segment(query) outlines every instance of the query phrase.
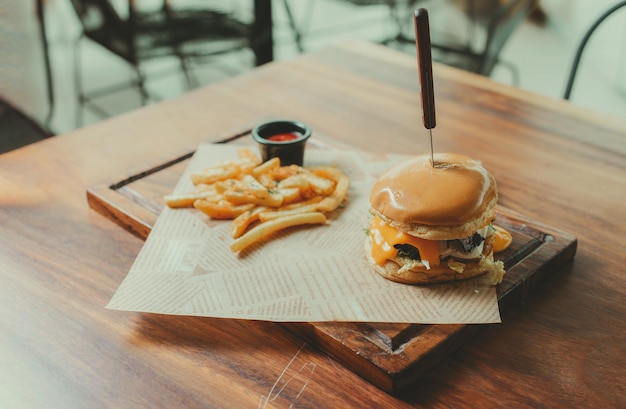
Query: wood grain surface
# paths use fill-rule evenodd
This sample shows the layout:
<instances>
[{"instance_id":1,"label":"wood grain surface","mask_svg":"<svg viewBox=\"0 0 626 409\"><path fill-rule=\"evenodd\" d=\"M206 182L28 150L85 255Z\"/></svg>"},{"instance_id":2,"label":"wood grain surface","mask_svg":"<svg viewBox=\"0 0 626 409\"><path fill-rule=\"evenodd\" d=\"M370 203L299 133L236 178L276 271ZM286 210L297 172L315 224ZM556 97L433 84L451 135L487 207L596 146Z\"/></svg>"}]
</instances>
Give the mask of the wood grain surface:
<instances>
[{"instance_id":1,"label":"wood grain surface","mask_svg":"<svg viewBox=\"0 0 626 409\"><path fill-rule=\"evenodd\" d=\"M264 322L163 316L105 310L105 306L130 268L143 242L89 208L85 195L87 188L125 172L136 174L144 163L159 163L193 150L200 142L246 127L263 116L282 117L307 121L316 132L334 136L347 146L398 153L427 152L427 135L420 123L418 83L414 58L378 46L349 42L287 62L271 63L242 76L0 156L0 353L0 408L141 408L436 407L618 408L626 406L626 324L626 255L621 244L626 234L626 123L440 65L434 67L438 125L433 131L436 151L453 151L479 158L498 180L501 205L577 236L579 249L572 264L556 269L525 303L506 313L502 324L487 327L417 384L397 397L385 393L280 325Z\"/></svg>"}]
</instances>

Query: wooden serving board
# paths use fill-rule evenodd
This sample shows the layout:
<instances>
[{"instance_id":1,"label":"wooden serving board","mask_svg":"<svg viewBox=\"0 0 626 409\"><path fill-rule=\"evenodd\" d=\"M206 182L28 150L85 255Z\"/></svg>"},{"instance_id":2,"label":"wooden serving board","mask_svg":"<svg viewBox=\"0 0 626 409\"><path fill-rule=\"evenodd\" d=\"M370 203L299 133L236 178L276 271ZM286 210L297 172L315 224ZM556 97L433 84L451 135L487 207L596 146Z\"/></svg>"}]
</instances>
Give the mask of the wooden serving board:
<instances>
[{"instance_id":1,"label":"wooden serving board","mask_svg":"<svg viewBox=\"0 0 626 409\"><path fill-rule=\"evenodd\" d=\"M483 326L458 324L444 325L430 325L373 323L317 322L283 324L309 342L315 344L356 373L380 388L390 393L397 393L425 374L457 348L462 345ZM577 241L574 236L500 207L496 209L496 223L510 231L513 236L513 244L509 249L496 255L497 259L503 260L507 272L502 283L497 286L498 302L501 311L520 303L536 286L542 279L556 268L572 259L576 252ZM159 214L165 206L162 198L173 190L194 152L189 152L169 161L146 167L142 170L87 189L87 196L90 207L142 239L147 237ZM217 143L225 143L233 140L250 144L249 132L243 131L225 138Z\"/></svg>"}]
</instances>

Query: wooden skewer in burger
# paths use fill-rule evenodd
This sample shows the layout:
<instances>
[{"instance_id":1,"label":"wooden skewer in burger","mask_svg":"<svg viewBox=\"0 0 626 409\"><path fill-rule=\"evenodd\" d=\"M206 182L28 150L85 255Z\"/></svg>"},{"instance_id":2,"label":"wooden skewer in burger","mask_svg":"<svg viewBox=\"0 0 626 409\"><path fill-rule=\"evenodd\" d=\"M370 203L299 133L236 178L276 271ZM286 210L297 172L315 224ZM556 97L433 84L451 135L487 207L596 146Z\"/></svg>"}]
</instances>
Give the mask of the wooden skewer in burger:
<instances>
[{"instance_id":1,"label":"wooden skewer in burger","mask_svg":"<svg viewBox=\"0 0 626 409\"><path fill-rule=\"evenodd\" d=\"M498 197L496 180L478 161L463 155L442 153L434 155L432 144L432 130L435 126L434 99L428 18L426 9L419 9L415 14L416 40L424 125L430 132L431 154L414 157L390 169L377 180L370 193L370 211L373 215L366 244L366 251L373 268L386 279L408 284L423 284L462 280L488 274L493 285L501 282L505 272L503 262L494 260L493 253L505 249L512 241L509 233L492 225L495 215L494 210Z\"/></svg>"}]
</instances>

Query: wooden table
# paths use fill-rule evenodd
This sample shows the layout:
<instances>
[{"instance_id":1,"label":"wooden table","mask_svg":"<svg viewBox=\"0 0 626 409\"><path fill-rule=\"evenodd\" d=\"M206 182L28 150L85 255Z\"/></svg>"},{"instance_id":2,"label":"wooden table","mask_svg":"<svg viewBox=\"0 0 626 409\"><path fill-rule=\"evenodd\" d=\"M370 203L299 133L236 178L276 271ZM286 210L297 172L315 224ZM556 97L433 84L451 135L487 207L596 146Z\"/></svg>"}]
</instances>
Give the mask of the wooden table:
<instances>
[{"instance_id":1,"label":"wooden table","mask_svg":"<svg viewBox=\"0 0 626 409\"><path fill-rule=\"evenodd\" d=\"M427 137L420 123L417 77L414 58L374 45L350 42L287 62L268 64L240 77L0 156L0 335L0 408L69 408L306 407L624 407L626 375L626 253L623 248L626 229L626 123L495 83L485 78L437 65L434 69L438 122L434 135L436 150L461 152L481 159L498 180L502 205L578 236L578 252L572 264L553 272L524 304L505 313L502 324L488 326L414 387L395 397L383 392L280 325L272 323L154 315L106 310L105 306L125 276L144 242L87 207L86 189L123 172L132 174L145 165L167 160L194 149L202 140L215 139L271 115L303 120L319 132L353 147L401 153L427 152Z\"/></svg>"}]
</instances>

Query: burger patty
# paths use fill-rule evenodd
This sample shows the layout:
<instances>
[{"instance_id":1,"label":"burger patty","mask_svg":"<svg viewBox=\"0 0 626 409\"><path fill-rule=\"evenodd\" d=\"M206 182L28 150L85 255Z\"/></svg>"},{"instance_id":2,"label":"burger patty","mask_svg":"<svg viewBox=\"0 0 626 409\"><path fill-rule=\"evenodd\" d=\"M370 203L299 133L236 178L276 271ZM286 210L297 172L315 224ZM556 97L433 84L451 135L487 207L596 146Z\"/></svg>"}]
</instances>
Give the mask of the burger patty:
<instances>
[{"instance_id":1,"label":"burger patty","mask_svg":"<svg viewBox=\"0 0 626 409\"><path fill-rule=\"evenodd\" d=\"M389 260L394 262L399 265L400 268L411 269L417 267L430 269L432 266L420 259L418 249L408 244L400 244L393 246L398 249L397 255ZM490 235L486 238L484 238L477 233L480 239L472 239L476 244L466 252L469 252L481 244L483 244L482 252L474 258L465 258L455 257L452 255L447 255L440 259L440 263L447 259L451 259L458 263L466 263L471 261L480 259L483 256L487 256L493 252L493 242L495 238L494 234ZM454 240L450 242L457 242L461 240Z\"/></svg>"}]
</instances>

